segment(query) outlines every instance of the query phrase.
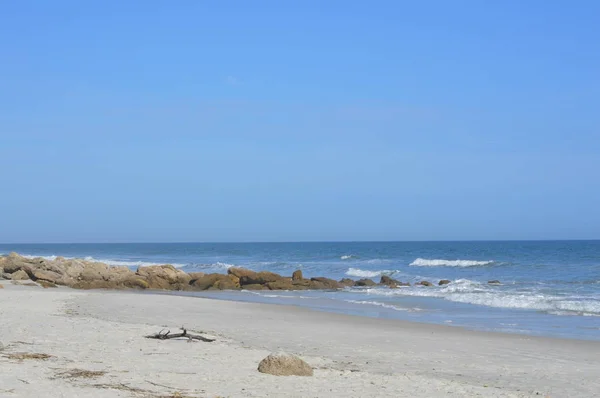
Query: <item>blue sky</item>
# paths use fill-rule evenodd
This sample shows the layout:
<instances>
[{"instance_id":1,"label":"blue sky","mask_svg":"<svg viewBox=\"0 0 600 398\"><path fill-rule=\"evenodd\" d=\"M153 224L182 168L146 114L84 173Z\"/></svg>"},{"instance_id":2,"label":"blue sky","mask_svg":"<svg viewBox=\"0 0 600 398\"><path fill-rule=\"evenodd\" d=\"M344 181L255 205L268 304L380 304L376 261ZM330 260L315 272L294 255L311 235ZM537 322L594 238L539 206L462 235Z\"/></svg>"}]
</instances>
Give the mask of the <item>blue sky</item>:
<instances>
[{"instance_id":1,"label":"blue sky","mask_svg":"<svg viewBox=\"0 0 600 398\"><path fill-rule=\"evenodd\" d=\"M600 239L600 29L597 23L600 7L597 1L392 1L125 1L22 1L0 4L0 242L257 241L339 240Z\"/></svg>"}]
</instances>

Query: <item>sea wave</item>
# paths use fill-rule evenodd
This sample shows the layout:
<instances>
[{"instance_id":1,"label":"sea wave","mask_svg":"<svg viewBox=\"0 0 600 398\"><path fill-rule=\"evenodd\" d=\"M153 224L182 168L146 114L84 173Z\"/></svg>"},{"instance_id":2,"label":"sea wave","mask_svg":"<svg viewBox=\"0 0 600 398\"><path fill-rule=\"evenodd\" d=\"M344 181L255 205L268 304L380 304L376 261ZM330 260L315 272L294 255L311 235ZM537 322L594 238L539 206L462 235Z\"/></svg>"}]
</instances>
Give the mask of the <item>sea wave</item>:
<instances>
[{"instance_id":1,"label":"sea wave","mask_svg":"<svg viewBox=\"0 0 600 398\"><path fill-rule=\"evenodd\" d=\"M491 260L486 261L464 260L459 259L455 260L435 259L430 259L418 258L412 262L410 266L438 267L446 266L447 267L471 267L491 265L495 262Z\"/></svg>"},{"instance_id":2,"label":"sea wave","mask_svg":"<svg viewBox=\"0 0 600 398\"><path fill-rule=\"evenodd\" d=\"M414 286L410 288L401 289L371 288L361 290L365 294L379 296L408 296L441 298L449 301L498 308L533 310L558 315L569 315L600 316L600 298L579 296L558 296L535 291L509 290L466 279L460 279L440 288Z\"/></svg>"},{"instance_id":3,"label":"sea wave","mask_svg":"<svg viewBox=\"0 0 600 398\"><path fill-rule=\"evenodd\" d=\"M398 271L392 270L379 270L375 271L358 269L359 268L349 268L345 274L351 276L363 278L372 278L377 277L383 275L391 275L396 273Z\"/></svg>"},{"instance_id":4,"label":"sea wave","mask_svg":"<svg viewBox=\"0 0 600 398\"><path fill-rule=\"evenodd\" d=\"M343 255L339 258L342 260L348 260L360 258L357 256L353 255L349 254L351 255Z\"/></svg>"},{"instance_id":5,"label":"sea wave","mask_svg":"<svg viewBox=\"0 0 600 398\"><path fill-rule=\"evenodd\" d=\"M377 306L398 311L410 311L408 312L417 311L421 311L421 309L419 308L407 308L385 303L375 301L361 300L343 300L346 302L355 304L368 305Z\"/></svg>"}]
</instances>

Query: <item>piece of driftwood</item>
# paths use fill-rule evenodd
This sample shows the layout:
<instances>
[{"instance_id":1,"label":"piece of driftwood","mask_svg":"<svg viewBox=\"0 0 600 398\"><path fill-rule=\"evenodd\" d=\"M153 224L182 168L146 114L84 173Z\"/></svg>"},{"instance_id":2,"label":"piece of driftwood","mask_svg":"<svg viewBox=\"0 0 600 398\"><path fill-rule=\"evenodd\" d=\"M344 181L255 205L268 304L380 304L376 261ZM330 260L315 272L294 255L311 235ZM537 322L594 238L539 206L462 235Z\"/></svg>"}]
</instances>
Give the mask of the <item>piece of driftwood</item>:
<instances>
[{"instance_id":1,"label":"piece of driftwood","mask_svg":"<svg viewBox=\"0 0 600 398\"><path fill-rule=\"evenodd\" d=\"M173 339L180 338L186 338L190 341L197 340L205 342L212 342L216 340L214 339L207 338L199 335L189 334L186 329L182 327L181 329L182 331L181 333L177 333L171 334L170 330L164 331L166 330L162 330L158 333L153 335L144 336L147 338L163 340Z\"/></svg>"}]
</instances>

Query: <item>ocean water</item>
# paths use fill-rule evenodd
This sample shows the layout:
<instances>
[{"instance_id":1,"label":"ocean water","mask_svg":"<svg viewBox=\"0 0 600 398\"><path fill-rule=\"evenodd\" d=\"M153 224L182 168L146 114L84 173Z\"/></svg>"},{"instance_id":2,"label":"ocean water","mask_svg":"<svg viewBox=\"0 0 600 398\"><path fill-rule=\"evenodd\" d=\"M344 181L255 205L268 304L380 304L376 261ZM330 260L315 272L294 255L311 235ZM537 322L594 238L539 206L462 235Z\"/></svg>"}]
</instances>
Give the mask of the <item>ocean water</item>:
<instances>
[{"instance_id":1,"label":"ocean water","mask_svg":"<svg viewBox=\"0 0 600 398\"><path fill-rule=\"evenodd\" d=\"M600 241L514 241L510 242L378 242L334 243L205 243L155 244L0 244L0 255L13 251L30 256L60 256L93 259L115 265L125 265L134 269L139 266L170 263L186 271L225 272L232 265L290 275L295 269L301 269L306 277L323 276L338 279L349 277L354 279L371 278L378 282L381 275L389 275L396 279L413 283L424 279L436 284L443 278L453 282L443 287L351 288L342 291L258 292L205 292L184 294L231 300L297 305L319 310L345 313L368 317L392 318L451 325L474 329L584 339L600 340ZM488 280L499 280L501 285L489 285Z\"/></svg>"}]
</instances>

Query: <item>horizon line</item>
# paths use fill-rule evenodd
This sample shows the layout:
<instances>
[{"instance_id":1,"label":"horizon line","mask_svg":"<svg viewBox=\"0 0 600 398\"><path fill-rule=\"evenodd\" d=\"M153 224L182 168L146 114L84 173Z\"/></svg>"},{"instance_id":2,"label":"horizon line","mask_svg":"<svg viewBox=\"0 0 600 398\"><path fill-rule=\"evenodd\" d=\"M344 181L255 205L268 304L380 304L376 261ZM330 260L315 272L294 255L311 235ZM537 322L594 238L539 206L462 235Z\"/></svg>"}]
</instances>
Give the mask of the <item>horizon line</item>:
<instances>
[{"instance_id":1,"label":"horizon line","mask_svg":"<svg viewBox=\"0 0 600 398\"><path fill-rule=\"evenodd\" d=\"M106 245L129 244L280 244L303 243L458 243L481 242L548 242L579 241L600 241L600 238L589 238L585 239L569 238L567 239L477 239L455 240L324 240L320 241L314 240L284 241L171 241L166 241L162 242L158 241L139 241L117 242L18 242L8 243L0 242L0 245Z\"/></svg>"}]
</instances>

